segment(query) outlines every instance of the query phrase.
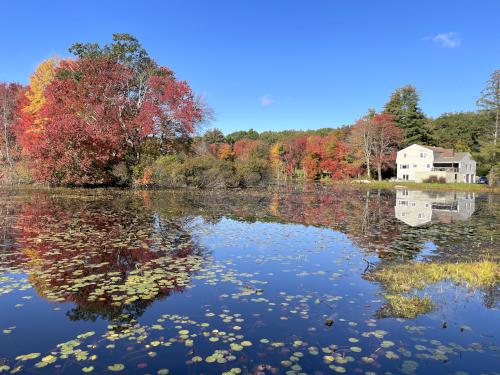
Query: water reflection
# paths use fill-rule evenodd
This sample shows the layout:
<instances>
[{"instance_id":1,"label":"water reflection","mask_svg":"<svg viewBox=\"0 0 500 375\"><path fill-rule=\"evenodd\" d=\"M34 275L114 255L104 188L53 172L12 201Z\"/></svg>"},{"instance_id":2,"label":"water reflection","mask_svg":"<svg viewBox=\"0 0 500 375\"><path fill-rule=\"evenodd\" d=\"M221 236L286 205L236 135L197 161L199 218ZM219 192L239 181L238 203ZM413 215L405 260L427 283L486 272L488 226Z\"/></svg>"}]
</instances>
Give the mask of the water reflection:
<instances>
[{"instance_id":1,"label":"water reflection","mask_svg":"<svg viewBox=\"0 0 500 375\"><path fill-rule=\"evenodd\" d=\"M475 193L471 192L435 192L400 189L396 189L395 217L405 223L413 227L424 225L432 221L436 221L449 224L459 220L464 221L470 218L475 210Z\"/></svg>"},{"instance_id":2,"label":"water reflection","mask_svg":"<svg viewBox=\"0 0 500 375\"><path fill-rule=\"evenodd\" d=\"M341 373L417 373L452 373L475 370L474 360L480 362L485 370L496 369L495 364L484 361L494 358L495 313L500 300L498 254L500 202L495 196L446 193L397 192L334 187L307 187L270 191L221 192L161 191L0 191L0 295L2 301L0 333L0 347L8 349L0 363L15 369L24 353L40 354L24 370L50 374L56 372L56 364L72 373L93 367L97 373L124 368L127 373L166 373L165 366L173 373L326 373L332 370ZM50 333L29 323L40 310ZM402 222L398 214L399 206L417 214ZM426 223L419 221L417 208L424 210ZM461 363L462 352L475 359ZM65 322L51 308L61 308ZM53 303L30 303L25 297ZM49 340L45 347L32 338ZM95 332L96 342L85 342Z\"/></svg>"},{"instance_id":3,"label":"water reflection","mask_svg":"<svg viewBox=\"0 0 500 375\"><path fill-rule=\"evenodd\" d=\"M186 228L187 222L181 218L174 220L157 215L147 209L137 205L137 200L105 197L84 197L77 199L35 193L31 199L19 205L11 205L8 212L4 206L4 228L10 225L10 237L4 237L0 272L11 273L22 271L28 275L28 280L39 296L51 302L72 302L75 306L66 313L71 320L94 320L101 318L108 320L136 320L154 300L165 298L172 293L183 291L189 284L191 273L197 271L207 253L194 241Z\"/></svg>"}]
</instances>

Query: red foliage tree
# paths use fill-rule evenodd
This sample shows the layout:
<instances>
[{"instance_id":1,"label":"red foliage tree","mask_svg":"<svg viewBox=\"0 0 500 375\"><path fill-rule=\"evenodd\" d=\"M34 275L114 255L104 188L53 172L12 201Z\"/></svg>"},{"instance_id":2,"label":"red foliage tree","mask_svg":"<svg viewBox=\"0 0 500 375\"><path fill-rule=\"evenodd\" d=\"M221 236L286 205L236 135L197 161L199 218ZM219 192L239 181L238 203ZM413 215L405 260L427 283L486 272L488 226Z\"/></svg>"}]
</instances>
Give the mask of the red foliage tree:
<instances>
[{"instance_id":1,"label":"red foliage tree","mask_svg":"<svg viewBox=\"0 0 500 375\"><path fill-rule=\"evenodd\" d=\"M176 80L172 72L166 68L160 68L142 83L143 87L137 90L135 69L122 63L115 58L103 56L95 58L86 57L71 61L63 61L57 69L56 77L46 89L46 102L42 108L42 114L46 120L43 131L27 146L27 151L35 165L36 177L42 181L66 184L100 184L113 182L112 168L120 162L127 161L132 164L139 160L141 143L148 137L155 137L162 141L164 150L174 147L176 138L188 136L194 132L197 124L204 119L204 112L186 82Z\"/></svg>"},{"instance_id":2,"label":"red foliage tree","mask_svg":"<svg viewBox=\"0 0 500 375\"><path fill-rule=\"evenodd\" d=\"M377 167L378 176L378 180L382 181L382 170L384 165L395 160L397 148L404 140L404 131L396 125L394 118L389 114L383 113L381 114L376 114L373 118L373 154L372 152L374 162Z\"/></svg>"},{"instance_id":3,"label":"red foliage tree","mask_svg":"<svg viewBox=\"0 0 500 375\"><path fill-rule=\"evenodd\" d=\"M238 159L242 159L243 160L248 158L255 149L261 145L262 145L262 142L257 140L242 139L235 142L233 148L235 157Z\"/></svg>"},{"instance_id":4,"label":"red foliage tree","mask_svg":"<svg viewBox=\"0 0 500 375\"><path fill-rule=\"evenodd\" d=\"M314 179L326 174L335 179L342 179L352 177L357 171L348 159L349 149L347 145L339 136L333 134L325 137L317 136L312 136L307 139L306 152L306 157L303 159L302 164L307 178Z\"/></svg>"},{"instance_id":5,"label":"red foliage tree","mask_svg":"<svg viewBox=\"0 0 500 375\"><path fill-rule=\"evenodd\" d=\"M306 178L311 179L316 179L320 175L321 169L319 164L319 160L315 158L310 155L307 155L302 161L302 167L303 167Z\"/></svg>"}]
</instances>

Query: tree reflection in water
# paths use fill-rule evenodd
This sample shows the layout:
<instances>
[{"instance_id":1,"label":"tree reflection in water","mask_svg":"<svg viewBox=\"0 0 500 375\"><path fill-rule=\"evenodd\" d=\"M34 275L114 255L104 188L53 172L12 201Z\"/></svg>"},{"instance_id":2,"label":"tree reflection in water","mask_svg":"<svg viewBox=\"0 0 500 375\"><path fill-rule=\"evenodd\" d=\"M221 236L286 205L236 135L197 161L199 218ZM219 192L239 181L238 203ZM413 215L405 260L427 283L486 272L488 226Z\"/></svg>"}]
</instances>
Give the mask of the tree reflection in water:
<instances>
[{"instance_id":1,"label":"tree reflection in water","mask_svg":"<svg viewBox=\"0 0 500 375\"><path fill-rule=\"evenodd\" d=\"M412 292L444 280L458 282L446 276L450 262L469 269L479 259L491 261L497 271L499 234L495 224L499 222L499 202L490 196L474 196L472 212L464 220L439 220L450 215L441 214L422 225L412 226L398 220L398 201L406 198L389 191L307 185L302 188L284 188L269 192L248 190L243 192L149 191L63 191L54 193L32 192L19 200L2 199L0 206L4 251L0 264L6 270L24 269L38 294L50 301L73 302L76 306L67 313L71 319L95 320L99 317L109 320L136 319L156 300L184 290L189 284L191 274L200 268L207 256L207 251L199 246L190 233L189 224L198 216L208 223L216 223L224 217L239 221L293 223L329 228L344 233L371 261L364 278L380 285L388 296L388 304L379 311L378 317L405 316L412 317L432 310L432 301L423 300ZM494 307L498 302L498 278L491 282L474 283L469 280L468 286L483 290L485 307ZM419 286L405 290L391 288L391 279L401 284L404 276L408 276L408 266L413 271L421 269L408 283L419 279ZM433 267L412 267L415 261L432 263ZM449 202L449 193L439 193L439 202ZM420 259L427 244L432 244L433 250Z\"/></svg>"},{"instance_id":2,"label":"tree reflection in water","mask_svg":"<svg viewBox=\"0 0 500 375\"><path fill-rule=\"evenodd\" d=\"M201 266L207 254L192 238L186 227L188 220L181 218L175 219L162 217L149 209L141 197L103 195L96 193L75 199L70 196L52 195L39 193L20 205L14 205L14 212L9 216L9 220L15 219L9 232L15 234L15 247L10 245L14 242L3 240L7 255L2 260L2 266L12 270L22 268L29 276L29 281L39 295L52 302L73 302L75 306L67 314L71 320L94 320L98 318L109 320L126 320L138 319L155 300L164 298L173 293L182 292L189 284L191 274Z\"/></svg>"}]
</instances>

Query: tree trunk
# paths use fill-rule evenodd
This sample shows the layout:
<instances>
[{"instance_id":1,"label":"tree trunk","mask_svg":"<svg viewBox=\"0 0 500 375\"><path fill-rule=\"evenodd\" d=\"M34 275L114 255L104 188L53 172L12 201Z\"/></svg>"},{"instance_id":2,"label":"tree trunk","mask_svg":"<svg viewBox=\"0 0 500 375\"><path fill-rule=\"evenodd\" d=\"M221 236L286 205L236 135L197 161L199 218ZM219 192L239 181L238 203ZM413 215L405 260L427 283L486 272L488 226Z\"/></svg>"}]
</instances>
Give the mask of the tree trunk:
<instances>
[{"instance_id":1,"label":"tree trunk","mask_svg":"<svg viewBox=\"0 0 500 375\"><path fill-rule=\"evenodd\" d=\"M493 158L495 164L496 162L496 148L497 144L498 128L499 122L500 108L497 107L496 111L496 115L495 130L493 144L494 142Z\"/></svg>"},{"instance_id":2,"label":"tree trunk","mask_svg":"<svg viewBox=\"0 0 500 375\"><path fill-rule=\"evenodd\" d=\"M378 181L382 181L381 168L381 164L383 163L379 162L377 164L378 180Z\"/></svg>"},{"instance_id":3,"label":"tree trunk","mask_svg":"<svg viewBox=\"0 0 500 375\"><path fill-rule=\"evenodd\" d=\"M366 159L366 163L367 173L368 179L371 179L370 164L370 159L368 156Z\"/></svg>"},{"instance_id":4,"label":"tree trunk","mask_svg":"<svg viewBox=\"0 0 500 375\"><path fill-rule=\"evenodd\" d=\"M3 110L3 117L4 137L5 155L6 161L9 166L11 165L10 157L9 152L9 146L8 131L7 126L8 128L7 119L7 107L5 103L6 99L5 97L4 101Z\"/></svg>"}]
</instances>

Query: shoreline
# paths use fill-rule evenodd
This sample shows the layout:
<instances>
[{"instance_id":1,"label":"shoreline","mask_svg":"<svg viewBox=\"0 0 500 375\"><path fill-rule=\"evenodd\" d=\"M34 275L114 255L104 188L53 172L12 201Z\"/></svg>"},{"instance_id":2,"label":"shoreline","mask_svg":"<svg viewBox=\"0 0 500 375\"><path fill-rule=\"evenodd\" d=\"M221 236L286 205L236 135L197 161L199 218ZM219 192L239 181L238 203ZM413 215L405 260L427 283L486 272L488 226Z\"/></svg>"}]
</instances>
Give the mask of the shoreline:
<instances>
[{"instance_id":1,"label":"shoreline","mask_svg":"<svg viewBox=\"0 0 500 375\"><path fill-rule=\"evenodd\" d=\"M205 192L209 193L223 191L237 191L241 192L248 191L272 191L278 189L289 188L307 191L311 186L320 189L330 187L354 188L359 189L374 189L395 190L401 188L426 191L452 191L475 192L496 194L500 194L500 186L491 187L487 185L479 184L451 183L422 183L395 181L375 181L357 180L335 181L328 180L318 181L301 181L293 181L282 184L273 183L260 186L239 187L231 188L201 188L190 186L171 187L156 185L141 185L137 184L128 186L51 186L44 184L0 184L0 189L4 189L49 190L56 191L62 189L89 190L123 190L127 191L156 190L169 190L190 191Z\"/></svg>"}]
</instances>

